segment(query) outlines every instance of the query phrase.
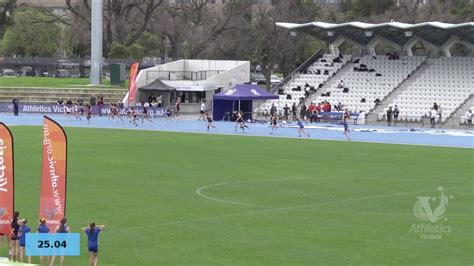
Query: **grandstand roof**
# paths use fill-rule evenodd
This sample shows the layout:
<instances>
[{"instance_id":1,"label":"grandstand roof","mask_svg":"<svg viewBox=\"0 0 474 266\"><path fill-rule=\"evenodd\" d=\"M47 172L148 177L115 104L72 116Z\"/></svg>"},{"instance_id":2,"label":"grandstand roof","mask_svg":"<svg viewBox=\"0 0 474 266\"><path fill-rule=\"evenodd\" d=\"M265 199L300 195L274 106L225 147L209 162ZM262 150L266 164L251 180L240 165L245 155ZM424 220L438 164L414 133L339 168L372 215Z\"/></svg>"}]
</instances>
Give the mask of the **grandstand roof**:
<instances>
[{"instance_id":1,"label":"grandstand roof","mask_svg":"<svg viewBox=\"0 0 474 266\"><path fill-rule=\"evenodd\" d=\"M395 22L391 22L375 24L360 22L352 22L337 24L322 22L313 22L301 24L276 22L276 25L293 31L302 31L327 42L332 42L340 35L347 37L363 45L368 44L374 37L378 35L400 45L404 44L413 36L418 36L427 41L439 46L445 43L451 36L455 35L468 42L474 44L474 22L470 22L459 24L454 24L439 22L429 22L414 24Z\"/></svg>"}]
</instances>

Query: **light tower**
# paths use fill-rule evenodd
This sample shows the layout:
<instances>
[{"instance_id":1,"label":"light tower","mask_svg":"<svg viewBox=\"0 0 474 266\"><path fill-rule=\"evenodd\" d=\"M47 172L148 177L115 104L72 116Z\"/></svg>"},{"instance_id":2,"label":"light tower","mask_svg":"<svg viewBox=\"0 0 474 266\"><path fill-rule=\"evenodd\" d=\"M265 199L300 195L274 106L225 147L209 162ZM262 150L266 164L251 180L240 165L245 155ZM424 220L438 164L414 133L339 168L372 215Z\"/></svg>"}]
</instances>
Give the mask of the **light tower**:
<instances>
[{"instance_id":1,"label":"light tower","mask_svg":"<svg viewBox=\"0 0 474 266\"><path fill-rule=\"evenodd\" d=\"M103 17L102 0L91 0L91 7L92 10L91 15L91 64L90 81L91 85L100 85L102 76L102 53L103 31Z\"/></svg>"}]
</instances>

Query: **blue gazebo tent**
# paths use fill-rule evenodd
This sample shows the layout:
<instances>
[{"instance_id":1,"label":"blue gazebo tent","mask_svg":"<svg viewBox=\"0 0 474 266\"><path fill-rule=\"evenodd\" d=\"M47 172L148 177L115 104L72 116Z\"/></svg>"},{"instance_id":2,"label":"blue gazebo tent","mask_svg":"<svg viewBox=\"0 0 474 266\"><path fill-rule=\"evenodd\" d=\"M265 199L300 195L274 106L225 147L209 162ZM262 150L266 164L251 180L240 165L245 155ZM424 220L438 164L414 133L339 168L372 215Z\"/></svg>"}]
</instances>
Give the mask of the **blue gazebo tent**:
<instances>
[{"instance_id":1,"label":"blue gazebo tent","mask_svg":"<svg viewBox=\"0 0 474 266\"><path fill-rule=\"evenodd\" d=\"M278 95L274 95L266 91L257 85L251 84L239 84L224 92L222 92L213 96L214 103L213 106L213 116L214 120L223 120L225 116L231 115L233 113L237 111L244 111L244 118L247 119L251 118L252 108L252 101L259 100L277 99L280 97Z\"/></svg>"}]
</instances>

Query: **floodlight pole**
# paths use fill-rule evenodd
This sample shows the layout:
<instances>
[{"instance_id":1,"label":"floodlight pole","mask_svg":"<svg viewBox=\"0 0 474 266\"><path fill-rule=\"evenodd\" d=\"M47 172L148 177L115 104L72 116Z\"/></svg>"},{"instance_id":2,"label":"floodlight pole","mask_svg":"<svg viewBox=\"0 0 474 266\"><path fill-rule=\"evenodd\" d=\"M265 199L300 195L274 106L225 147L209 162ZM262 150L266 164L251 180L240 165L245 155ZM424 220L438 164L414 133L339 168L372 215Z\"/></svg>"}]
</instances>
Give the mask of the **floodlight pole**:
<instances>
[{"instance_id":1,"label":"floodlight pole","mask_svg":"<svg viewBox=\"0 0 474 266\"><path fill-rule=\"evenodd\" d=\"M102 0L91 0L91 7L92 10L91 15L91 62L90 81L92 85L100 85L102 76L102 52L103 30L103 15Z\"/></svg>"}]
</instances>

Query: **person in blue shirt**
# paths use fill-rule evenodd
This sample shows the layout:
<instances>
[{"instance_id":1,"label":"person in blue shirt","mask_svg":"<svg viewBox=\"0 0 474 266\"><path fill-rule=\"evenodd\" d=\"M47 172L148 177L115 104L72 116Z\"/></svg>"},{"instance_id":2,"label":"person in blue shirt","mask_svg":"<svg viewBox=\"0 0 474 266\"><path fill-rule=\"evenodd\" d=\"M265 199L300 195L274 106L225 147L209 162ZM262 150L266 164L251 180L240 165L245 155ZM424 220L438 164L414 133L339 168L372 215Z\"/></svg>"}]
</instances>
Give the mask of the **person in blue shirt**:
<instances>
[{"instance_id":1,"label":"person in blue shirt","mask_svg":"<svg viewBox=\"0 0 474 266\"><path fill-rule=\"evenodd\" d=\"M88 242L89 260L90 266L97 266L98 260L98 237L100 232L104 229L105 225L98 225L96 226L95 222L91 222L89 226L90 227L83 227L82 229L86 234L88 238Z\"/></svg>"},{"instance_id":2,"label":"person in blue shirt","mask_svg":"<svg viewBox=\"0 0 474 266\"><path fill-rule=\"evenodd\" d=\"M302 133L306 135L307 135L308 139L310 136L310 134L306 132L305 133L304 126L303 122L299 119L297 119L298 130L299 136L300 138Z\"/></svg>"},{"instance_id":3,"label":"person in blue shirt","mask_svg":"<svg viewBox=\"0 0 474 266\"><path fill-rule=\"evenodd\" d=\"M69 233L70 231L70 229L68 225L67 224L67 218L65 217L63 217L61 221L56 230L56 233ZM65 257L63 256L61 256L60 265L63 266L64 266L64 261ZM55 256L54 255L51 259L51 261L50 265L54 265L55 260Z\"/></svg>"},{"instance_id":4,"label":"person in blue shirt","mask_svg":"<svg viewBox=\"0 0 474 266\"><path fill-rule=\"evenodd\" d=\"M350 114L348 110L349 109L346 109L343 115L343 125L344 129L343 133L347 140L351 140L349 136L350 131L351 132L348 125L348 121L350 118Z\"/></svg>"},{"instance_id":5,"label":"person in blue shirt","mask_svg":"<svg viewBox=\"0 0 474 266\"><path fill-rule=\"evenodd\" d=\"M20 262L23 263L24 263L25 248L26 240L26 234L31 232L31 228L26 225L28 220L24 219L23 220L19 220L18 222L20 226L18 235L19 235L20 256ZM28 256L28 263L32 264L31 263L31 256Z\"/></svg>"},{"instance_id":6,"label":"person in blue shirt","mask_svg":"<svg viewBox=\"0 0 474 266\"><path fill-rule=\"evenodd\" d=\"M40 233L49 233L49 229L46 225L46 219L41 217L39 225L37 227L37 232ZM43 265L44 257L45 256L40 256L40 264ZM48 263L49 261L49 256L48 258Z\"/></svg>"}]
</instances>

